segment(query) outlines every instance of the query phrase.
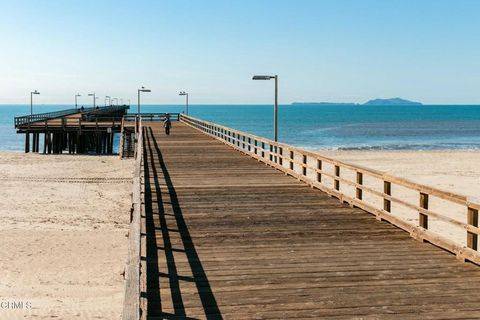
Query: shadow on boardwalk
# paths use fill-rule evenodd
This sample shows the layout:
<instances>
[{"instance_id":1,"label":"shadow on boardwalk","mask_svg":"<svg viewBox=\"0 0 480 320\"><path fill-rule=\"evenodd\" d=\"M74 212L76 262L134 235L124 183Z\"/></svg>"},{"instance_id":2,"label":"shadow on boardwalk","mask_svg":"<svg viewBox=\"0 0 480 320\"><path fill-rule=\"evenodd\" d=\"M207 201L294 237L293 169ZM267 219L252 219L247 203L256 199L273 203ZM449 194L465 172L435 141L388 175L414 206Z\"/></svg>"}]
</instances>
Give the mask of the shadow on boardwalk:
<instances>
[{"instance_id":1,"label":"shadow on boardwalk","mask_svg":"<svg viewBox=\"0 0 480 320\"><path fill-rule=\"evenodd\" d=\"M181 287L182 282L194 283L207 319L222 319L220 311L201 262L193 242L168 171L163 159L160 148L151 128L145 128L145 160L144 164L145 172L145 206L147 242L147 291L148 307L147 316L160 317L164 319L193 319L187 317ZM174 254L184 253L193 276L181 276L179 272ZM166 261L166 268L159 265L159 261ZM177 242L172 244L175 238L180 238L181 245ZM168 301L162 301L162 297L168 297ZM169 289L169 295L162 293Z\"/></svg>"}]
</instances>

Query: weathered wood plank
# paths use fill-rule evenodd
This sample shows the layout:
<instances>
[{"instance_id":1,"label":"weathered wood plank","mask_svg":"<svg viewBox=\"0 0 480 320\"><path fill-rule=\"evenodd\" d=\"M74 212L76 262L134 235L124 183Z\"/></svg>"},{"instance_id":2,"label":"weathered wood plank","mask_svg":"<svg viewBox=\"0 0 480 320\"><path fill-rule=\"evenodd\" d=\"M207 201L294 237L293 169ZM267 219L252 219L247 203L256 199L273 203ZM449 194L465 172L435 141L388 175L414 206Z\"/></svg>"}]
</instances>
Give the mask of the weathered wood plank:
<instances>
[{"instance_id":1,"label":"weathered wood plank","mask_svg":"<svg viewBox=\"0 0 480 320\"><path fill-rule=\"evenodd\" d=\"M351 208L304 184L228 147L219 141L181 123L174 123L171 136L165 136L160 123L146 123L145 140L145 188L146 252L148 317L152 319L169 318L184 318L212 319L223 318L250 319L254 318L401 319L475 318L480 311L480 299L476 293L480 288L480 271L476 265L459 263L454 256L429 244L413 241L409 234L356 208ZM252 145L251 151L257 150L259 157L270 158L268 143L261 139L234 138L235 132L231 136L235 144ZM289 168L295 164L293 151L284 148L274 155L285 157L284 165ZM362 191L363 171L356 181L357 194ZM378 215L385 219L396 219L391 213L379 210ZM228 130L215 132L213 127L208 127L215 136L226 134ZM323 170L321 165L315 160L315 169ZM476 228L474 218L467 223ZM350 200L356 205L361 203L360 199ZM304 164L305 159L300 157L299 163ZM343 179L338 171L338 182ZM304 171L298 168L300 178ZM421 230L411 229L422 234Z\"/></svg>"}]
</instances>

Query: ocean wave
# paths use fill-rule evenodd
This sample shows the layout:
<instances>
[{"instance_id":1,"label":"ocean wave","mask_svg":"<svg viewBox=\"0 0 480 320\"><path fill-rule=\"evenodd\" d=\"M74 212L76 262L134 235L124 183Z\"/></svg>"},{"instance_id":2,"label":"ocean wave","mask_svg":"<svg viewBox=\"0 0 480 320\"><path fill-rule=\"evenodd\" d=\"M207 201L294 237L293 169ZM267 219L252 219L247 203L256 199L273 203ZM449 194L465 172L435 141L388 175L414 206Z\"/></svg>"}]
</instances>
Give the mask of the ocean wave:
<instances>
[{"instance_id":1,"label":"ocean wave","mask_svg":"<svg viewBox=\"0 0 480 320\"><path fill-rule=\"evenodd\" d=\"M383 151L406 150L423 151L446 150L453 150L476 151L480 151L480 144L443 143L425 144L412 144L407 143L405 144L378 144L372 145L350 146L308 146L304 146L304 148L314 150L323 150L346 151Z\"/></svg>"}]
</instances>

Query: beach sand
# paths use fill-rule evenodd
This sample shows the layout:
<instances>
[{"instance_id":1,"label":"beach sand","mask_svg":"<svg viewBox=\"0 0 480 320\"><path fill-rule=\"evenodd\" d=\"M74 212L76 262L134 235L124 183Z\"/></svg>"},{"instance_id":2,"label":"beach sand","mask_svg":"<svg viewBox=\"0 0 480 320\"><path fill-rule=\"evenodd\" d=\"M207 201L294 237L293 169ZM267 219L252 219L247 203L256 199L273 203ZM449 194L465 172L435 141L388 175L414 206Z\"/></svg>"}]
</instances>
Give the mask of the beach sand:
<instances>
[{"instance_id":1,"label":"beach sand","mask_svg":"<svg viewBox=\"0 0 480 320\"><path fill-rule=\"evenodd\" d=\"M1 152L0 158L0 241L2 248L0 267L2 274L0 285L0 302L4 303L0 311L0 319L21 319L25 318L44 319L119 319L122 311L124 288L123 273L128 251L128 224L131 196L133 164L132 160L120 160L114 156L45 155ZM18 304L23 301L24 307L17 309L5 308L5 302Z\"/></svg>"},{"instance_id":2,"label":"beach sand","mask_svg":"<svg viewBox=\"0 0 480 320\"><path fill-rule=\"evenodd\" d=\"M386 172L391 175L408 179L418 183L474 198L480 199L480 152L474 151L331 151L319 150L320 154L346 162ZM430 210L466 224L467 216L467 208L430 195L429 204ZM462 245L466 245L466 230L431 217L429 217L429 229ZM419 205L419 193L396 185L392 183L392 195L414 205ZM392 207L392 213L399 216L415 225L418 225L418 212L393 202ZM364 184L378 191L383 192L383 181L376 179L371 179L364 177ZM383 199L364 192L364 198L379 209L383 209ZM355 188L343 186L344 191L353 196ZM355 181L354 172L344 172L350 181Z\"/></svg>"}]
</instances>

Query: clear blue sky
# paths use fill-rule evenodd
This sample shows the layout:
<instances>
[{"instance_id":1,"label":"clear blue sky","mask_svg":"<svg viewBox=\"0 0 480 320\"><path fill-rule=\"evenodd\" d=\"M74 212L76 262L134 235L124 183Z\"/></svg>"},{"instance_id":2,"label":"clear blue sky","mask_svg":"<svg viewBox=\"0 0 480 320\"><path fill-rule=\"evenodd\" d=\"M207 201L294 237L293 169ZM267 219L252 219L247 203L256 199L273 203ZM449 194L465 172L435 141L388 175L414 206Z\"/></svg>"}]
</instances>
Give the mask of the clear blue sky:
<instances>
[{"instance_id":1,"label":"clear blue sky","mask_svg":"<svg viewBox=\"0 0 480 320\"><path fill-rule=\"evenodd\" d=\"M343 101L362 102L375 97L401 97L428 103L480 103L480 1L472 0L364 0L284 0L229 0L95 1L45 1L0 0L0 103L29 103L29 92L37 88L42 94L35 99L40 103L72 103L75 92L83 94L94 91L100 96L111 95L136 101L136 90L141 84L153 90L144 96L145 103L183 103L182 97L178 97L178 90L189 90L192 103L272 103L273 82L251 81L252 74L278 74L280 78L280 102L305 101ZM82 96L83 105L91 102Z\"/></svg>"}]
</instances>

